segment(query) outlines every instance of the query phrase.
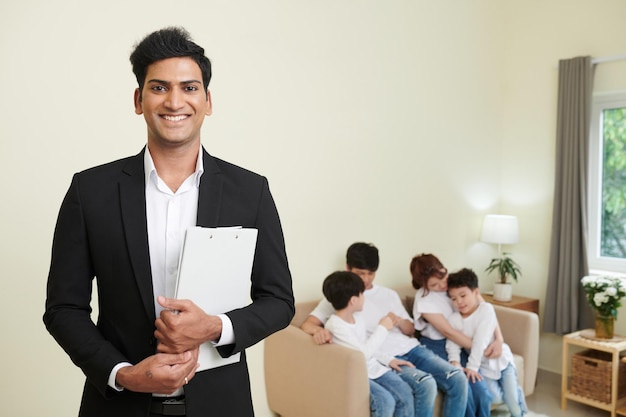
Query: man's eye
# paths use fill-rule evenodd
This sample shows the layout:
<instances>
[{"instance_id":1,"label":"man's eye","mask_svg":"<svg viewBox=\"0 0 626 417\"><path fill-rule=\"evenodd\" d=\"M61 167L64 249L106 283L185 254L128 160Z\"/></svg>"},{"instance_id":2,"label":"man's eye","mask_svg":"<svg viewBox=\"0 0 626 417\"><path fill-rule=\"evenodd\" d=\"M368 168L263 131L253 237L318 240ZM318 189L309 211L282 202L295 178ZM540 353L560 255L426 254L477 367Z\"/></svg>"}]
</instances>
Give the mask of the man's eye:
<instances>
[{"instance_id":1,"label":"man's eye","mask_svg":"<svg viewBox=\"0 0 626 417\"><path fill-rule=\"evenodd\" d=\"M161 92L166 90L164 86L158 85L156 85L151 87L151 90L158 92Z\"/></svg>"},{"instance_id":2,"label":"man's eye","mask_svg":"<svg viewBox=\"0 0 626 417\"><path fill-rule=\"evenodd\" d=\"M197 86L189 85L187 86L186 87L186 91L198 91L198 87Z\"/></svg>"}]
</instances>

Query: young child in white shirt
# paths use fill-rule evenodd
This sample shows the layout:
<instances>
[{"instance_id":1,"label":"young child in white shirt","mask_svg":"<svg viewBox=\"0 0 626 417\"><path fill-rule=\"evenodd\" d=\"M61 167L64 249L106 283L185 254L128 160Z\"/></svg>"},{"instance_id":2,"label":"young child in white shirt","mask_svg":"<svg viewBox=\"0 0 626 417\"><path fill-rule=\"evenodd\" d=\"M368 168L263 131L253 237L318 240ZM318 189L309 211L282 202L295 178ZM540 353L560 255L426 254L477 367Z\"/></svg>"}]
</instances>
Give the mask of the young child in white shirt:
<instances>
[{"instance_id":1,"label":"young child in white shirt","mask_svg":"<svg viewBox=\"0 0 626 417\"><path fill-rule=\"evenodd\" d=\"M393 398L393 401L381 401L377 410L372 410L372 415L381 416L400 416L413 417L419 415L415 409L415 400L411 386L388 367L379 362L374 355L387 336L389 330L394 327L393 319L388 315L382 317L375 331L367 338L365 323L358 313L363 309L365 286L362 279L353 272L345 271L337 271L327 277L323 284L323 294L335 309L335 313L330 316L325 325L326 329L332 334L333 340L337 344L361 351L365 356L370 384L370 390L386 390L390 395L389 399ZM409 362L394 358L395 365L415 367Z\"/></svg>"},{"instance_id":2,"label":"young child in white shirt","mask_svg":"<svg viewBox=\"0 0 626 417\"><path fill-rule=\"evenodd\" d=\"M517 375L512 353L508 345L503 343L501 356L493 360L482 355L486 347L493 341L497 320L494 308L491 304L480 301L477 276L471 269L462 269L455 273L449 274L448 281L448 294L457 310L449 319L450 325L472 339L472 344L467 363L464 370L469 380L474 381L484 379L496 403L504 401L510 412L512 417L520 417L527 413L527 409L523 393L517 382ZM446 345L449 361L456 366L460 366L460 347L448 338Z\"/></svg>"}]
</instances>

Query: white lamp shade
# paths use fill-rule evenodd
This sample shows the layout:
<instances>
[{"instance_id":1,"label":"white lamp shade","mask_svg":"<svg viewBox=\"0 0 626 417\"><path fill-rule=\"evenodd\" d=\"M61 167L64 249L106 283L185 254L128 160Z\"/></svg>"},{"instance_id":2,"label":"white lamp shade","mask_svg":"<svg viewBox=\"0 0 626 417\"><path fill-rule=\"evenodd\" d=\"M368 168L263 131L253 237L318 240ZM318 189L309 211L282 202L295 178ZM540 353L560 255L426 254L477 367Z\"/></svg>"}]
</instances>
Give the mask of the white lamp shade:
<instances>
[{"instance_id":1,"label":"white lamp shade","mask_svg":"<svg viewBox=\"0 0 626 417\"><path fill-rule=\"evenodd\" d=\"M485 216L482 230L481 241L489 243L504 244L513 244L518 242L518 220L516 216L508 215L500 215L490 214Z\"/></svg>"}]
</instances>

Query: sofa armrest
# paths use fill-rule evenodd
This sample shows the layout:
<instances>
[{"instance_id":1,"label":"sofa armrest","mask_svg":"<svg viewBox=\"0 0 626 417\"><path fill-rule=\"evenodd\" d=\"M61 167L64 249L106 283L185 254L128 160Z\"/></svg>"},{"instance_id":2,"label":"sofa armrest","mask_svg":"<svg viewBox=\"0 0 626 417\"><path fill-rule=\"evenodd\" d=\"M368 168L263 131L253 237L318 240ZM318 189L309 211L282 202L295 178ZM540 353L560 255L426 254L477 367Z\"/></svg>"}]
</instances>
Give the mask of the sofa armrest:
<instances>
[{"instance_id":1,"label":"sofa armrest","mask_svg":"<svg viewBox=\"0 0 626 417\"><path fill-rule=\"evenodd\" d=\"M539 347L539 322L537 314L531 312L495 305L494 306L505 343L509 345L513 353L517 354L523 357L524 361L524 386L522 387L526 396L531 395L534 391L538 367Z\"/></svg>"},{"instance_id":2,"label":"sofa armrest","mask_svg":"<svg viewBox=\"0 0 626 417\"><path fill-rule=\"evenodd\" d=\"M356 417L370 417L369 398L369 386L365 359L361 352L334 344L316 345L312 337L293 324L265 339L264 352L265 380L269 409L283 417L347 416Z\"/></svg>"}]
</instances>

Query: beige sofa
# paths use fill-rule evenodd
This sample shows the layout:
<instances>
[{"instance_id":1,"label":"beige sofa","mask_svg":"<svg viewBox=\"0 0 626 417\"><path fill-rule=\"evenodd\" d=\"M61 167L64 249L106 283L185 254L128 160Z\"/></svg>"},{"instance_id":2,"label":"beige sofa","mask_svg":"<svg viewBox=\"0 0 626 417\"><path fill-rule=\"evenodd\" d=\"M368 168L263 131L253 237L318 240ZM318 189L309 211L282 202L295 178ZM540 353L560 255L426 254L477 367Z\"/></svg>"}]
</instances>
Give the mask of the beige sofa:
<instances>
[{"instance_id":1,"label":"beige sofa","mask_svg":"<svg viewBox=\"0 0 626 417\"><path fill-rule=\"evenodd\" d=\"M364 357L361 352L334 344L316 345L311 336L302 331L299 327L320 300L296 303L296 314L288 327L274 334L265 340L264 358L266 389L269 408L279 416L288 417L369 417L369 388ZM539 334L538 316L533 313L494 305L505 341L511 348L515 356L519 380L526 396L530 395L534 390L538 364ZM411 306L415 290L408 285L396 289L406 306ZM436 403L435 416L441 415L441 393Z\"/></svg>"}]
</instances>

